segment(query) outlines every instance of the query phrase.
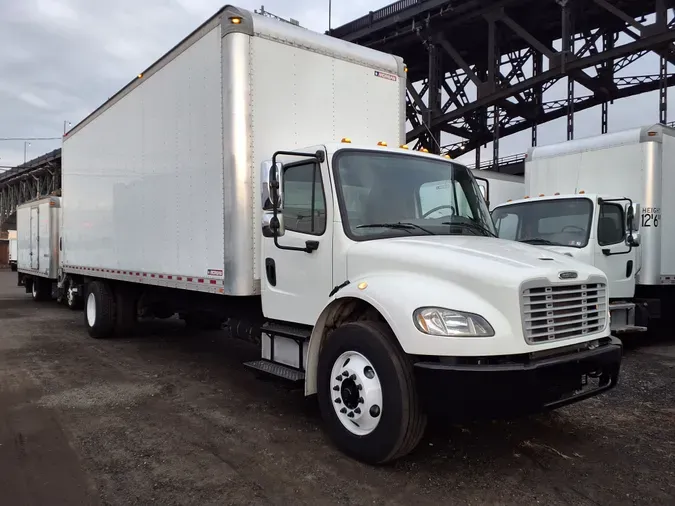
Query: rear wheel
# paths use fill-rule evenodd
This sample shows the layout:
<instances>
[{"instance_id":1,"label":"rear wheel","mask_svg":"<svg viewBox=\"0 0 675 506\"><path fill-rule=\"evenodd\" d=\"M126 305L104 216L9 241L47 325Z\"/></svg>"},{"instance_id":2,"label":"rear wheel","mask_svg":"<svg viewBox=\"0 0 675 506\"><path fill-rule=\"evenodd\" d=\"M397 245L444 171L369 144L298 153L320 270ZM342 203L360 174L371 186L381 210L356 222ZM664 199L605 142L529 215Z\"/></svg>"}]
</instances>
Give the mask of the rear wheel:
<instances>
[{"instance_id":1,"label":"rear wheel","mask_svg":"<svg viewBox=\"0 0 675 506\"><path fill-rule=\"evenodd\" d=\"M330 436L336 445L347 454L359 460L373 464L381 464L403 456L415 448L423 435L427 419L421 411L413 377L412 365L405 354L395 343L395 337L385 323L366 321L346 324L335 330L328 338L319 358L318 371L318 397L320 408Z\"/></svg>"},{"instance_id":2,"label":"rear wheel","mask_svg":"<svg viewBox=\"0 0 675 506\"><path fill-rule=\"evenodd\" d=\"M44 301L51 297L50 283L45 279L37 277L33 277L32 280L32 292L31 290L33 300L38 301Z\"/></svg>"},{"instance_id":3,"label":"rear wheel","mask_svg":"<svg viewBox=\"0 0 675 506\"><path fill-rule=\"evenodd\" d=\"M114 296L109 285L101 281L94 281L88 284L86 292L86 299L84 315L85 324L90 337L95 338L108 338L114 333L115 327L115 301Z\"/></svg>"}]
</instances>

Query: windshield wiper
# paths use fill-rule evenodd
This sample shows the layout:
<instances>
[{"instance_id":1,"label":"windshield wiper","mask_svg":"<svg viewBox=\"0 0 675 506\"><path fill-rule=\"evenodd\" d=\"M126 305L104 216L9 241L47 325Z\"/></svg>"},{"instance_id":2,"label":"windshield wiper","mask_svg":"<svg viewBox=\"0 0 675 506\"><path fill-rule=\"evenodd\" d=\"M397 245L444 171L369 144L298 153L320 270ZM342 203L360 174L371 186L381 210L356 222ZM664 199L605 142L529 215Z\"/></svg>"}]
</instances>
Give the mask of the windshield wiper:
<instances>
[{"instance_id":1,"label":"windshield wiper","mask_svg":"<svg viewBox=\"0 0 675 506\"><path fill-rule=\"evenodd\" d=\"M443 225L448 225L453 226L464 227L471 230L477 230L484 233L485 235L496 238L498 236L484 226L478 223L474 222L467 222L461 221L459 222L442 222Z\"/></svg>"},{"instance_id":2,"label":"windshield wiper","mask_svg":"<svg viewBox=\"0 0 675 506\"><path fill-rule=\"evenodd\" d=\"M365 224L357 226L356 228L381 228L400 229L408 231L412 229L416 229L421 230L429 235L435 235L433 232L419 225L413 223L403 222L398 222L396 223L381 223Z\"/></svg>"},{"instance_id":3,"label":"windshield wiper","mask_svg":"<svg viewBox=\"0 0 675 506\"><path fill-rule=\"evenodd\" d=\"M561 246L565 246L562 244L554 242L541 238L531 238L533 239L528 239L518 240L518 242L521 242L534 245L540 245Z\"/></svg>"}]
</instances>

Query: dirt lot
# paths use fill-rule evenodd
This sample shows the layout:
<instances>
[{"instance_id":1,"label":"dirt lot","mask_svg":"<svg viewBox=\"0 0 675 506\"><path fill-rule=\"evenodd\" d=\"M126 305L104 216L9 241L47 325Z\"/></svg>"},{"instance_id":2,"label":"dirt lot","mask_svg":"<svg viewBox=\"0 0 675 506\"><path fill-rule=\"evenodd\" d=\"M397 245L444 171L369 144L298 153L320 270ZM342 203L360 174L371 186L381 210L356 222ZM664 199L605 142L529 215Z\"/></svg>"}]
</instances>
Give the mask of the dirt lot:
<instances>
[{"instance_id":1,"label":"dirt lot","mask_svg":"<svg viewBox=\"0 0 675 506\"><path fill-rule=\"evenodd\" d=\"M255 379L240 363L256 356L256 350L242 343L222 339L215 332L192 336L180 322L167 321L147 326L137 338L94 342L86 336L81 315L52 303L36 304L16 286L14 274L0 271L0 494L3 505L169 504L309 504L520 504L675 504L675 344L653 342L627 350L620 386L608 395L546 415L506 422L486 422L457 427L435 422L416 453L386 468L373 468L354 462L338 453L323 436L317 406L298 392L277 384Z\"/></svg>"}]
</instances>

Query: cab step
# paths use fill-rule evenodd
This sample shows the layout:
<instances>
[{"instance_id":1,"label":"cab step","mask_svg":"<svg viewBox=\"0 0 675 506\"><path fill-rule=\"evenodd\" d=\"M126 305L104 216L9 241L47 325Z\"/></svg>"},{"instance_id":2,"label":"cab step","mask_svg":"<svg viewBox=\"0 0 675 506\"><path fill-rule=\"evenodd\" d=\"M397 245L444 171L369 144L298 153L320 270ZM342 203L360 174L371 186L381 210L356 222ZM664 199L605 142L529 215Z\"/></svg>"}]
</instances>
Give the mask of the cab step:
<instances>
[{"instance_id":1,"label":"cab step","mask_svg":"<svg viewBox=\"0 0 675 506\"><path fill-rule=\"evenodd\" d=\"M258 360L245 363L243 365L248 368L261 373L293 382L299 382L304 381L305 373L297 369L293 368L266 360Z\"/></svg>"}]
</instances>

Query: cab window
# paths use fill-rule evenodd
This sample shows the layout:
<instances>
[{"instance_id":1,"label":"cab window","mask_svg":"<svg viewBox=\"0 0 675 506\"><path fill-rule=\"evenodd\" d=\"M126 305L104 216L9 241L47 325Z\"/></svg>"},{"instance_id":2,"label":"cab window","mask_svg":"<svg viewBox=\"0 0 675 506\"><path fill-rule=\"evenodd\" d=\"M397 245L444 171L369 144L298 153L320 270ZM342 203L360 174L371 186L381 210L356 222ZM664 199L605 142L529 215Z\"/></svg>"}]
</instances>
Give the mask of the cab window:
<instances>
[{"instance_id":1,"label":"cab window","mask_svg":"<svg viewBox=\"0 0 675 506\"><path fill-rule=\"evenodd\" d=\"M602 246L606 246L620 243L625 241L624 218L624 210L620 205L613 203L603 203L600 208L598 223L598 243Z\"/></svg>"},{"instance_id":2,"label":"cab window","mask_svg":"<svg viewBox=\"0 0 675 506\"><path fill-rule=\"evenodd\" d=\"M320 169L319 165L315 163L302 163L295 165L288 166L284 169L283 188L283 216L286 230L313 235L322 235L326 228L326 208Z\"/></svg>"}]
</instances>

